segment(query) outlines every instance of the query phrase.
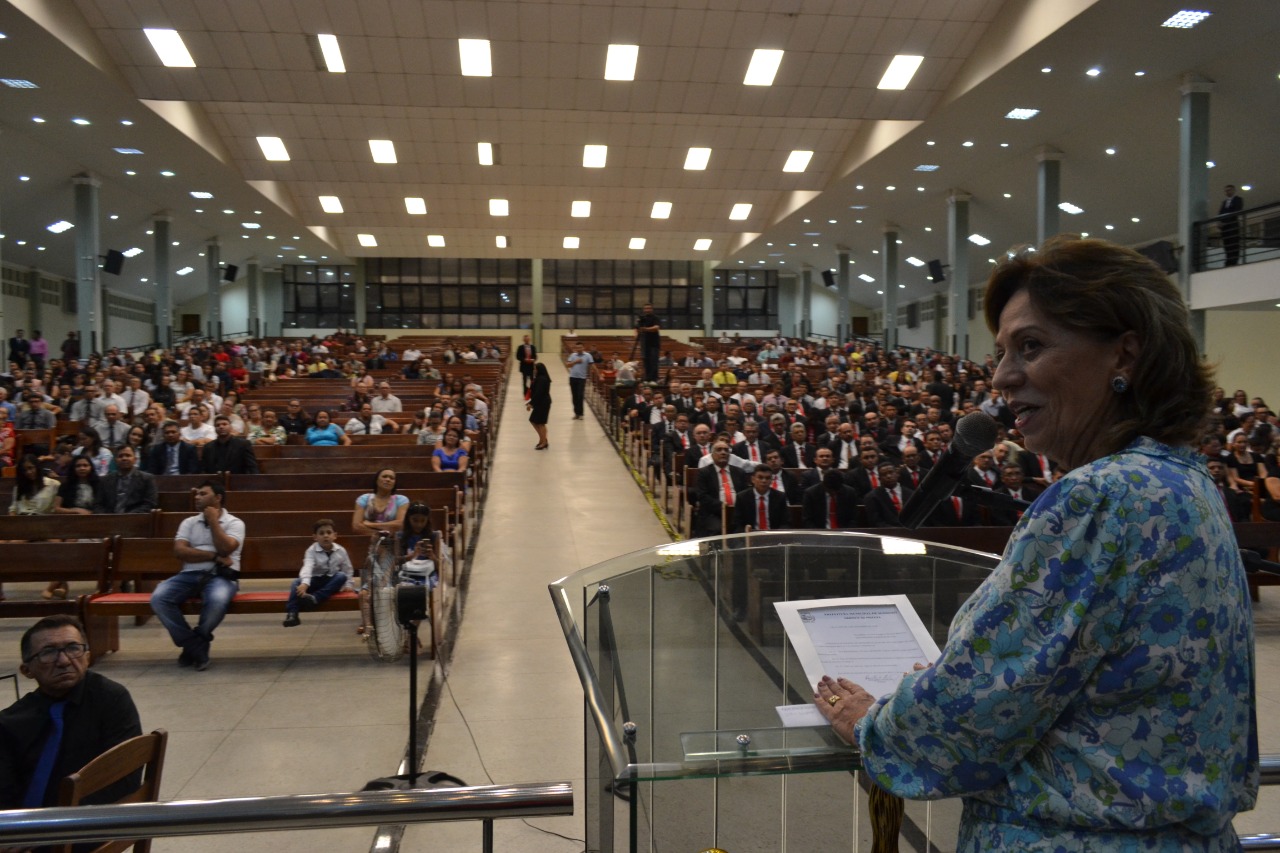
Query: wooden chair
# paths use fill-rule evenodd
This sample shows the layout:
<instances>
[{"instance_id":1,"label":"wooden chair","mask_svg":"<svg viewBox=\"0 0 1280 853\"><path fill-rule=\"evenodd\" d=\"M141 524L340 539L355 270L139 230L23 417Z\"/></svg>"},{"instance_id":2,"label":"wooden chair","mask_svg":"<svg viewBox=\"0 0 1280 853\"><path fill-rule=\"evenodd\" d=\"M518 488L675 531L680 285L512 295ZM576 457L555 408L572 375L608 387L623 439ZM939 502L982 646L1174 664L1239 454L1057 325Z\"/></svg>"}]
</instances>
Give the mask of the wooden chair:
<instances>
[{"instance_id":1,"label":"wooden chair","mask_svg":"<svg viewBox=\"0 0 1280 853\"><path fill-rule=\"evenodd\" d=\"M137 736L117 745L88 763L81 770L66 777L61 782L58 806L79 806L85 798L141 769L142 775L141 784L136 790L116 800L116 804L158 801L164 759L167 743L167 730L158 729L149 734ZM136 853L148 853L151 846L151 839L138 839L106 842L94 849L93 853L116 853L132 847ZM71 853L73 845L56 848L62 853Z\"/></svg>"}]
</instances>

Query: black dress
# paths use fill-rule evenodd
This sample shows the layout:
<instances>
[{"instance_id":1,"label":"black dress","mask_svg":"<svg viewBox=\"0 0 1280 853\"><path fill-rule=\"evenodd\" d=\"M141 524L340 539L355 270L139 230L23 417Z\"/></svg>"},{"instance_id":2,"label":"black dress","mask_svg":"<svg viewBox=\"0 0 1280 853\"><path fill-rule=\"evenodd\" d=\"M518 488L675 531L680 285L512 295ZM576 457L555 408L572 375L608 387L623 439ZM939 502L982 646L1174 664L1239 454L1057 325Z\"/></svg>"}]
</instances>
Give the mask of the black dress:
<instances>
[{"instance_id":1,"label":"black dress","mask_svg":"<svg viewBox=\"0 0 1280 853\"><path fill-rule=\"evenodd\" d=\"M551 379L547 376L535 376L530 389L530 402L532 409L529 418L530 423L543 425L547 423L552 400L550 394Z\"/></svg>"}]
</instances>

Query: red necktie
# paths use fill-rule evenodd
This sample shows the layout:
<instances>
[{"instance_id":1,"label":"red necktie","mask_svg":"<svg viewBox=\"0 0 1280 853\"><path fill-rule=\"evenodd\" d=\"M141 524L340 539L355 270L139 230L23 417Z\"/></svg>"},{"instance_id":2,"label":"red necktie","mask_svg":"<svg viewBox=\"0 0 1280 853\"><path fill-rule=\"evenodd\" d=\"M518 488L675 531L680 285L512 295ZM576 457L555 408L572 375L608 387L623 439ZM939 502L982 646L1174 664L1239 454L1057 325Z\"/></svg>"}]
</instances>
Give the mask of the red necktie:
<instances>
[{"instance_id":1,"label":"red necktie","mask_svg":"<svg viewBox=\"0 0 1280 853\"><path fill-rule=\"evenodd\" d=\"M962 512L962 502L960 498L956 497L952 497L952 501L957 520L962 520L963 517Z\"/></svg>"},{"instance_id":2,"label":"red necktie","mask_svg":"<svg viewBox=\"0 0 1280 853\"><path fill-rule=\"evenodd\" d=\"M687 433L680 433L680 438L684 449L688 450L688 437Z\"/></svg>"},{"instance_id":3,"label":"red necktie","mask_svg":"<svg viewBox=\"0 0 1280 853\"><path fill-rule=\"evenodd\" d=\"M873 472L868 472L869 479L873 488L878 488L879 486L878 476Z\"/></svg>"},{"instance_id":4,"label":"red necktie","mask_svg":"<svg viewBox=\"0 0 1280 853\"><path fill-rule=\"evenodd\" d=\"M721 482L724 495L724 502L726 506L733 506L734 502L734 496L729 476L726 468L720 468L720 474Z\"/></svg>"},{"instance_id":5,"label":"red necktie","mask_svg":"<svg viewBox=\"0 0 1280 853\"><path fill-rule=\"evenodd\" d=\"M775 473L772 479L771 488L785 494L785 490L782 485L779 475Z\"/></svg>"},{"instance_id":6,"label":"red necktie","mask_svg":"<svg viewBox=\"0 0 1280 853\"><path fill-rule=\"evenodd\" d=\"M758 462L759 460L758 453L756 445L753 443L749 445L752 462Z\"/></svg>"},{"instance_id":7,"label":"red necktie","mask_svg":"<svg viewBox=\"0 0 1280 853\"><path fill-rule=\"evenodd\" d=\"M911 471L910 473L911 475L913 486L918 488L919 482L919 471Z\"/></svg>"},{"instance_id":8,"label":"red necktie","mask_svg":"<svg viewBox=\"0 0 1280 853\"><path fill-rule=\"evenodd\" d=\"M890 497L895 509L895 512L901 512L901 502L895 490L889 490Z\"/></svg>"},{"instance_id":9,"label":"red necktie","mask_svg":"<svg viewBox=\"0 0 1280 853\"><path fill-rule=\"evenodd\" d=\"M768 530L768 517L766 505L766 495L758 495L758 507L757 528L760 530Z\"/></svg>"},{"instance_id":10,"label":"red necktie","mask_svg":"<svg viewBox=\"0 0 1280 853\"><path fill-rule=\"evenodd\" d=\"M701 455L704 457L708 456L710 452L710 448L709 445L703 445L701 448Z\"/></svg>"},{"instance_id":11,"label":"red necktie","mask_svg":"<svg viewBox=\"0 0 1280 853\"><path fill-rule=\"evenodd\" d=\"M837 510L836 498L832 495L828 494L828 529L838 529L839 525Z\"/></svg>"}]
</instances>

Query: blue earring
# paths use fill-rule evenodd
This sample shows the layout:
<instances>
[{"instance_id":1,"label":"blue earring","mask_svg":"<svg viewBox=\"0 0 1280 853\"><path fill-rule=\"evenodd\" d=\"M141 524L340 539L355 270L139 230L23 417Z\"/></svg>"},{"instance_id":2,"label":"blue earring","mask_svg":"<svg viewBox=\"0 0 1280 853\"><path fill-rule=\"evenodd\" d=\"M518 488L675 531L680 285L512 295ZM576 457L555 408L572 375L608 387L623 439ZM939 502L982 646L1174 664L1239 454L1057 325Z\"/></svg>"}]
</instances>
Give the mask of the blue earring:
<instances>
[{"instance_id":1,"label":"blue earring","mask_svg":"<svg viewBox=\"0 0 1280 853\"><path fill-rule=\"evenodd\" d=\"M1123 394L1128 390L1129 386L1128 380L1123 375L1116 375L1111 381L1112 390L1117 394Z\"/></svg>"}]
</instances>

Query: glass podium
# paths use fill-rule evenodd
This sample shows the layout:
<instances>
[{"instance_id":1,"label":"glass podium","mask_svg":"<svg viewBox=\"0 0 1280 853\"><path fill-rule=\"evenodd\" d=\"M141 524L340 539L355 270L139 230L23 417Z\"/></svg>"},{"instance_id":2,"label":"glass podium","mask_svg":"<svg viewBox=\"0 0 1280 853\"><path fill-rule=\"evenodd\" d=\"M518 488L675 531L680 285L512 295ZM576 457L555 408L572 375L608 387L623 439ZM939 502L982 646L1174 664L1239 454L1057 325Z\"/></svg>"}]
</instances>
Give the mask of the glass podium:
<instances>
[{"instance_id":1,"label":"glass podium","mask_svg":"<svg viewBox=\"0 0 1280 853\"><path fill-rule=\"evenodd\" d=\"M776 706L811 703L813 690L786 638L773 602L905 593L940 647L954 613L999 561L994 554L916 540L841 531L779 531L676 542L615 558L557 581L549 587L585 696L587 850L694 851L717 847L729 853L821 849L946 851L954 848L960 808L958 801L900 803L861 778L857 752L825 726L783 728Z\"/></svg>"}]
</instances>

